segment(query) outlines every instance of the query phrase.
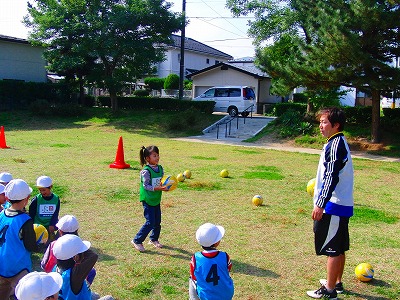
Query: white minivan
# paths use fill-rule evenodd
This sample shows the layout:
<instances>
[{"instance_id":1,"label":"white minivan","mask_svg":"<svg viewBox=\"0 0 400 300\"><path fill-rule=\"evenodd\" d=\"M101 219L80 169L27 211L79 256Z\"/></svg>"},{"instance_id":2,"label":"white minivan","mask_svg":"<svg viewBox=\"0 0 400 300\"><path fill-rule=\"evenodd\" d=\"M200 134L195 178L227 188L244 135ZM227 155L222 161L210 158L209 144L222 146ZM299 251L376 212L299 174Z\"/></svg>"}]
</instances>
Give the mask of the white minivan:
<instances>
[{"instance_id":1,"label":"white minivan","mask_svg":"<svg viewBox=\"0 0 400 300\"><path fill-rule=\"evenodd\" d=\"M256 105L255 94L253 88L246 86L224 86L220 87L212 87L207 90L202 94L192 99L195 101L215 101L216 103L214 109L215 112L226 112L230 114L228 115L235 116L239 114L239 112L242 116L246 116L254 109L255 103Z\"/></svg>"}]
</instances>

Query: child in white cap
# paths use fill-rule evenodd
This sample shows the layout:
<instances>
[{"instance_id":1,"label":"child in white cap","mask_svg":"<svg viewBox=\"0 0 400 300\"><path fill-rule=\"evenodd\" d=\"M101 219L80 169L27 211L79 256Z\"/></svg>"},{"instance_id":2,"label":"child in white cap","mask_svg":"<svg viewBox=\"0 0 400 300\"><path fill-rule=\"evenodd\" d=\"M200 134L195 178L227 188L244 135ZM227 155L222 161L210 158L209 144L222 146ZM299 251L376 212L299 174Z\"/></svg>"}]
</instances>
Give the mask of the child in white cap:
<instances>
[{"instance_id":1,"label":"child in white cap","mask_svg":"<svg viewBox=\"0 0 400 300\"><path fill-rule=\"evenodd\" d=\"M225 229L221 226L209 223L205 223L199 227L196 233L196 238L198 242L202 247L203 251L196 252L191 259L190 268L189 291L189 296L190 300L231 300L234 293L234 285L229 273L232 266L229 255L225 252L216 249L219 245L221 240L225 233Z\"/></svg>"},{"instance_id":2,"label":"child in white cap","mask_svg":"<svg viewBox=\"0 0 400 300\"><path fill-rule=\"evenodd\" d=\"M0 212L4 209L4 205L10 202L7 202L5 195L5 186L4 186L0 184Z\"/></svg>"},{"instance_id":3,"label":"child in white cap","mask_svg":"<svg viewBox=\"0 0 400 300\"><path fill-rule=\"evenodd\" d=\"M71 234L78 235L79 223L75 216L71 215L65 215L57 222L56 226L58 229L58 233L60 237L66 234ZM52 241L47 248L42 259L41 264L41 268L46 272L51 272L54 268L57 263L57 259L54 255L53 249L56 241ZM87 278L86 278L89 285L91 285L96 275L96 271L94 267L90 272Z\"/></svg>"},{"instance_id":4,"label":"child in white cap","mask_svg":"<svg viewBox=\"0 0 400 300\"><path fill-rule=\"evenodd\" d=\"M0 172L0 184L5 186L6 185L13 179L13 177L10 173L6 172L2 172L1 174Z\"/></svg>"},{"instance_id":5,"label":"child in white cap","mask_svg":"<svg viewBox=\"0 0 400 300\"><path fill-rule=\"evenodd\" d=\"M30 197L32 190L26 182L21 179L14 179L9 182L5 188L5 196L11 202L11 207L4 210L0 213L0 241L1 239L0 248L0 300L8 299L13 293L18 281L32 269L31 252L37 252L36 236L33 227L33 220L23 211Z\"/></svg>"},{"instance_id":6,"label":"child in white cap","mask_svg":"<svg viewBox=\"0 0 400 300\"><path fill-rule=\"evenodd\" d=\"M92 293L86 280L87 277L97 261L98 255L90 249L91 243L87 241L82 241L79 236L71 234L65 234L56 240L53 249L54 254L57 259L57 266L56 270L60 273L63 279L63 284L59 294L63 300L70 300L74 299L87 300L93 300ZM95 298L101 300L114 300L110 295L99 298Z\"/></svg>"},{"instance_id":7,"label":"child in white cap","mask_svg":"<svg viewBox=\"0 0 400 300\"><path fill-rule=\"evenodd\" d=\"M48 273L42 272L31 272L23 277L19 282L15 290L15 295L18 300L57 300L63 281L61 275L55 272Z\"/></svg>"},{"instance_id":8,"label":"child in white cap","mask_svg":"<svg viewBox=\"0 0 400 300\"><path fill-rule=\"evenodd\" d=\"M5 196L4 189L5 191L5 187L13 178L13 177L10 173L6 172L2 172L1 174L0 172L0 212L4 209L8 208L11 206L10 202L8 202Z\"/></svg>"},{"instance_id":9,"label":"child in white cap","mask_svg":"<svg viewBox=\"0 0 400 300\"><path fill-rule=\"evenodd\" d=\"M65 234L73 234L78 235L79 223L75 216L71 215L65 215L57 222L56 226L58 229L58 235L61 236ZM56 241L52 241L47 248L44 254L43 258L41 262L41 268L46 272L51 272L56 264L57 264L57 260L53 252L53 248Z\"/></svg>"},{"instance_id":10,"label":"child in white cap","mask_svg":"<svg viewBox=\"0 0 400 300\"><path fill-rule=\"evenodd\" d=\"M33 197L29 206L29 216L33 219L35 224L40 224L46 227L48 231L49 235L48 242L49 243L55 239L56 223L58 222L60 207L60 200L59 196L52 192L53 182L51 178L47 176L41 176L37 178L36 185L38 188L40 193Z\"/></svg>"}]
</instances>

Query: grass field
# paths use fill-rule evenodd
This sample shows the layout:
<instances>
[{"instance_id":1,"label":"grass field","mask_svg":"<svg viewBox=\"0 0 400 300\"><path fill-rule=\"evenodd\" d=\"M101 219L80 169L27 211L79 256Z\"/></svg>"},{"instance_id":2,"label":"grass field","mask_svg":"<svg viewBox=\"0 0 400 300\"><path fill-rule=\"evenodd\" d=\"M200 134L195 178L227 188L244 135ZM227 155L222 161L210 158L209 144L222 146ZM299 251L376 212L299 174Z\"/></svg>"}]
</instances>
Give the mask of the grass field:
<instances>
[{"instance_id":1,"label":"grass field","mask_svg":"<svg viewBox=\"0 0 400 300\"><path fill-rule=\"evenodd\" d=\"M318 280L325 277L325 258L314 255L311 213L312 200L305 190L308 180L315 176L319 156L247 147L193 143L172 139L183 134L167 130L165 120L181 119L180 115L173 116L155 112L133 112L115 119L103 113L99 115L61 120L50 116L43 118L22 114L0 114L0 126L5 124L5 133L9 149L0 149L0 171L8 171L16 178L24 178L33 188L37 176L48 175L54 179L54 192L59 194L62 200L60 216L73 213L79 220L81 238L91 241L93 249L101 256L96 266L97 276L91 288L102 295L111 294L118 299L186 299L190 256L201 249L195 239L195 231L201 223L212 222L225 226L226 234L219 247L230 254L233 264L232 277L235 284L235 299L307 299L305 292L318 286ZM398 195L400 188L400 164L354 159L355 177L355 215L350 221L351 248L347 255L344 282L346 291L339 299L399 299L400 289L399 275L400 261L398 254L400 247L400 203ZM147 252L140 253L131 248L130 241L144 221L142 207L138 200L139 173L140 169L138 155L140 146L154 144L160 148L160 161L166 173L175 175L187 169L192 170L192 178L180 183L177 190L162 195L163 224L160 241L167 246L161 250L147 246ZM375 277L371 283L358 282L354 275L354 269L360 262L369 262L375 267ZM123 137L125 160L132 168L122 170L108 168L114 160L120 135ZM254 207L250 201L255 194L263 195L264 206ZM230 176L222 179L218 172L228 168ZM34 254L35 265L42 255ZM203 115L202 122L212 122Z\"/></svg>"}]
</instances>

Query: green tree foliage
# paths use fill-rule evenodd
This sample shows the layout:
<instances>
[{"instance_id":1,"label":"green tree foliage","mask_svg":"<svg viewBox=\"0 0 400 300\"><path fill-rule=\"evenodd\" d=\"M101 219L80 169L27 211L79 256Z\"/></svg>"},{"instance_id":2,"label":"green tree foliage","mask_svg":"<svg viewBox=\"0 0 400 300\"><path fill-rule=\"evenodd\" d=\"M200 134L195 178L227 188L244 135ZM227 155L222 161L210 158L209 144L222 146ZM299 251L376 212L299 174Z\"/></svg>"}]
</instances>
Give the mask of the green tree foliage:
<instances>
[{"instance_id":1,"label":"green tree foliage","mask_svg":"<svg viewBox=\"0 0 400 300\"><path fill-rule=\"evenodd\" d=\"M179 89L179 76L176 74L171 73L165 78L164 85L164 89Z\"/></svg>"},{"instance_id":2,"label":"green tree foliage","mask_svg":"<svg viewBox=\"0 0 400 300\"><path fill-rule=\"evenodd\" d=\"M165 78L153 77L147 77L144 79L144 83L152 90L159 90L163 89L164 85Z\"/></svg>"},{"instance_id":3,"label":"green tree foliage","mask_svg":"<svg viewBox=\"0 0 400 300\"><path fill-rule=\"evenodd\" d=\"M109 90L113 111L118 109L117 95L121 90L125 82L134 82L136 78L151 73L153 65L163 60L165 49L163 45L169 44L171 33L178 31L181 27L183 19L180 15L169 11L171 4L162 0L122 0L118 1L110 0L77 0L71 1L49 0L34 0L28 4L28 14L23 21L32 29L29 38L32 42L46 47L45 56L50 64L50 68L59 71L63 71L71 76L87 75L87 79Z\"/></svg>"},{"instance_id":4,"label":"green tree foliage","mask_svg":"<svg viewBox=\"0 0 400 300\"><path fill-rule=\"evenodd\" d=\"M235 15L254 13L255 21L251 22L250 33L255 39L257 47L256 55L259 66L273 77L273 83L275 91L283 92L288 91L297 86L304 86L311 92L323 89L329 90L343 85L368 92L372 95L372 142L379 142L380 91L399 89L400 81L400 71L392 62L400 56L399 40L400 36L400 1L390 0L373 1L369 0L349 0L345 1L335 0L289 0L285 1L269 0L228 0L228 5Z\"/></svg>"}]
</instances>

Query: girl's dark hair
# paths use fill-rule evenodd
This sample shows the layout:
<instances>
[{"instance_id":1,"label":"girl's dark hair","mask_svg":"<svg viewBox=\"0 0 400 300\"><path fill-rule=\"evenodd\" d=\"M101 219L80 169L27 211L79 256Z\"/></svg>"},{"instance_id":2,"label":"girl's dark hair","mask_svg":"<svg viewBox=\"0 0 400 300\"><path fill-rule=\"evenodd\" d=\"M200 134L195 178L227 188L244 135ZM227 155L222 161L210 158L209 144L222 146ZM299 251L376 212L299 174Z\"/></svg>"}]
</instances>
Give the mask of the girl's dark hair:
<instances>
[{"instance_id":1,"label":"girl's dark hair","mask_svg":"<svg viewBox=\"0 0 400 300\"><path fill-rule=\"evenodd\" d=\"M61 273L75 266L75 262L73 258L69 258L71 259L63 260L57 259L57 265L61 272Z\"/></svg>"},{"instance_id":2,"label":"girl's dark hair","mask_svg":"<svg viewBox=\"0 0 400 300\"><path fill-rule=\"evenodd\" d=\"M159 154L159 150L157 146L153 145L146 147L142 146L139 153L140 163L142 167L147 164L146 157L149 157L152 152L157 152L155 153Z\"/></svg>"},{"instance_id":3,"label":"girl's dark hair","mask_svg":"<svg viewBox=\"0 0 400 300\"><path fill-rule=\"evenodd\" d=\"M327 115L328 119L332 126L336 125L334 124L339 124L338 131L343 131L345 123L346 123L346 117L344 112L342 109L335 107L331 107L327 108L324 108L319 111L318 115L319 117L322 115Z\"/></svg>"}]
</instances>

